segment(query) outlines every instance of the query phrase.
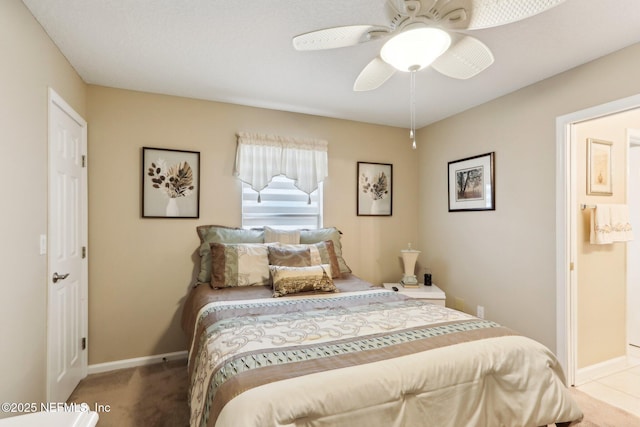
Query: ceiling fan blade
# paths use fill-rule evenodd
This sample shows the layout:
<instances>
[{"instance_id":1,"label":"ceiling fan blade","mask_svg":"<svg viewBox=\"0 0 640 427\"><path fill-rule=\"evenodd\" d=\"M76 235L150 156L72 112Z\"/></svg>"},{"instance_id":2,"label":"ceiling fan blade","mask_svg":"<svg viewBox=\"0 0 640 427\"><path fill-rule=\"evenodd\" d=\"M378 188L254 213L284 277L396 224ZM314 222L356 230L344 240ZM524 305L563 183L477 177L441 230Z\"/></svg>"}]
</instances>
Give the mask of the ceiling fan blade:
<instances>
[{"instance_id":1,"label":"ceiling fan blade","mask_svg":"<svg viewBox=\"0 0 640 427\"><path fill-rule=\"evenodd\" d=\"M368 40L367 34L373 30L380 30L380 27L369 25L353 25L349 26L335 27L314 31L299 35L293 38L293 45L295 49L300 51L309 50L319 50L337 48L351 46Z\"/></svg>"},{"instance_id":2,"label":"ceiling fan blade","mask_svg":"<svg viewBox=\"0 0 640 427\"><path fill-rule=\"evenodd\" d=\"M376 57L370 62L364 68L355 81L353 89L355 91L366 91L375 89L379 87L391 77L396 71L394 67L383 61L380 57Z\"/></svg>"},{"instance_id":3,"label":"ceiling fan blade","mask_svg":"<svg viewBox=\"0 0 640 427\"><path fill-rule=\"evenodd\" d=\"M488 47L477 39L470 36L464 36L456 42L450 48L431 64L434 69L447 76L458 79L467 79L476 75L488 67L495 61L492 53Z\"/></svg>"},{"instance_id":4,"label":"ceiling fan blade","mask_svg":"<svg viewBox=\"0 0 640 427\"><path fill-rule=\"evenodd\" d=\"M565 0L472 0L472 4L468 29L479 29L492 27L506 24L518 21L535 15L541 13L558 5Z\"/></svg>"}]
</instances>

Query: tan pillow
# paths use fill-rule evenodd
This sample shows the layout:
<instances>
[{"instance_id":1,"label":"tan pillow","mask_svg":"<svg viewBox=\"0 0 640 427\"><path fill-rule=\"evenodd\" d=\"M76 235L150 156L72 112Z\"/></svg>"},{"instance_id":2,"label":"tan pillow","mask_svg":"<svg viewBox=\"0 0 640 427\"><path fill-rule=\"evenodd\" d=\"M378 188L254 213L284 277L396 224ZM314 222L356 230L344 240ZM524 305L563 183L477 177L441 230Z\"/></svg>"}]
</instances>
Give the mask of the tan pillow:
<instances>
[{"instance_id":1,"label":"tan pillow","mask_svg":"<svg viewBox=\"0 0 640 427\"><path fill-rule=\"evenodd\" d=\"M351 273L351 270L346 263L342 255L341 237L341 233L336 227L331 227L327 228L310 230L300 230L300 244L309 244L323 242L329 240L333 241L335 254L338 260L341 273Z\"/></svg>"},{"instance_id":2,"label":"tan pillow","mask_svg":"<svg viewBox=\"0 0 640 427\"><path fill-rule=\"evenodd\" d=\"M318 249L314 246L310 245L285 245L279 244L277 245L270 245L268 249L269 264L271 265L295 267L302 267L322 264L322 263Z\"/></svg>"},{"instance_id":3,"label":"tan pillow","mask_svg":"<svg viewBox=\"0 0 640 427\"><path fill-rule=\"evenodd\" d=\"M269 285L270 279L270 274L268 260L268 252L267 245L261 244L226 244L210 242L212 272L210 285L214 288L246 286Z\"/></svg>"},{"instance_id":4,"label":"tan pillow","mask_svg":"<svg viewBox=\"0 0 640 427\"><path fill-rule=\"evenodd\" d=\"M279 297L290 294L309 291L334 292L339 292L334 283L331 277L331 267L326 263L321 265L302 267L269 266L273 283L274 297Z\"/></svg>"},{"instance_id":5,"label":"tan pillow","mask_svg":"<svg viewBox=\"0 0 640 427\"><path fill-rule=\"evenodd\" d=\"M300 230L284 230L276 229L266 226L264 228L264 243L272 243L276 242L284 244L300 244Z\"/></svg>"},{"instance_id":6,"label":"tan pillow","mask_svg":"<svg viewBox=\"0 0 640 427\"><path fill-rule=\"evenodd\" d=\"M332 278L341 278L341 271L339 261L337 256L335 252L334 245L333 241L328 240L326 241L313 244L318 248L318 249L322 263L325 264L330 264L332 273Z\"/></svg>"},{"instance_id":7,"label":"tan pillow","mask_svg":"<svg viewBox=\"0 0 640 427\"><path fill-rule=\"evenodd\" d=\"M332 278L340 278L341 274L337 258L334 251L332 241L328 241L305 245L288 245L278 244L269 247L269 264L282 266L299 267L326 264L330 265L332 273Z\"/></svg>"},{"instance_id":8,"label":"tan pillow","mask_svg":"<svg viewBox=\"0 0 640 427\"><path fill-rule=\"evenodd\" d=\"M211 260L210 243L262 243L264 239L264 234L263 230L249 230L240 228L215 225L204 225L196 227L196 230L201 242L199 253L201 258L200 269L197 279L198 283L206 283L210 282L212 273L211 268Z\"/></svg>"}]
</instances>

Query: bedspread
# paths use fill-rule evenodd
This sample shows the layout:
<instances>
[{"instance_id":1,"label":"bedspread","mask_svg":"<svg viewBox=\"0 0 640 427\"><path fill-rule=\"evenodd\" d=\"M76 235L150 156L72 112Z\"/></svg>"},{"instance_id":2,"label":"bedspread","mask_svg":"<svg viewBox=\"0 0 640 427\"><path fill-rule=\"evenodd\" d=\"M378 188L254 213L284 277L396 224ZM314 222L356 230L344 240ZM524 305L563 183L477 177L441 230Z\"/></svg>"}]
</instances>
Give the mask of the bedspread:
<instances>
[{"instance_id":1,"label":"bedspread","mask_svg":"<svg viewBox=\"0 0 640 427\"><path fill-rule=\"evenodd\" d=\"M242 300L219 298L201 305L195 315L187 316L192 334L189 365L191 426L421 426L540 426L559 421L574 421L582 416L563 384L563 375L553 354L545 347L493 322L419 300L408 299L390 291L375 289L334 294L297 296L280 298L257 298L249 291Z\"/></svg>"}]
</instances>

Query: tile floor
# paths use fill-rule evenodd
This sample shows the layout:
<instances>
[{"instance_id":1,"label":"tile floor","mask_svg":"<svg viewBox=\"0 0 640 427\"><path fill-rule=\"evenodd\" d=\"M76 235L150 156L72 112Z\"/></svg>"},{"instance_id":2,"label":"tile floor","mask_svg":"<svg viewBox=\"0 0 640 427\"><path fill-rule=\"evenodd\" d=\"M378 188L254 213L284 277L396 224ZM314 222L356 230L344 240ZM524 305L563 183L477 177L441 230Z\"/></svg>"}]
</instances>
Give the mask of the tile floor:
<instances>
[{"instance_id":1,"label":"tile floor","mask_svg":"<svg viewBox=\"0 0 640 427\"><path fill-rule=\"evenodd\" d=\"M577 389L592 396L593 397L623 409L635 415L640 417L640 359L633 359L633 366L614 374L591 381L577 387Z\"/></svg>"}]
</instances>

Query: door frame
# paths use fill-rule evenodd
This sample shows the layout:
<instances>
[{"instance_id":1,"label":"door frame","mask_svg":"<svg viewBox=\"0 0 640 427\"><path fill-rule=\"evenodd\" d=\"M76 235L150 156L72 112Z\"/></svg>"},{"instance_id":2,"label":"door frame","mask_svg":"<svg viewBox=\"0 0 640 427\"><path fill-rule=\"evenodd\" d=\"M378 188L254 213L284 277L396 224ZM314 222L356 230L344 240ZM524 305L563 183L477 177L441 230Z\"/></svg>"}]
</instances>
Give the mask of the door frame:
<instances>
[{"instance_id":1,"label":"door frame","mask_svg":"<svg viewBox=\"0 0 640 427\"><path fill-rule=\"evenodd\" d=\"M47 228L51 230L51 210L53 193L52 188L51 145L54 140L52 133L52 117L54 108L58 108L76 122L82 129L81 150L86 159L87 147L87 123L53 88L48 88L48 128L47 149L48 153L47 160L48 173L47 206ZM51 307L50 292L50 281L53 274L50 258L51 254L51 241L47 238L47 277L46 281L47 309L47 344L46 393L47 401L51 401L53 380L50 366L52 356L53 346L50 329L50 311ZM80 296L81 300L81 315L80 324L81 336L87 337L88 327L88 255L83 262ZM84 187L82 194L82 212L81 225L82 235L81 239L83 246L87 247L88 241L88 180L87 165L86 162L83 174ZM88 370L88 343L86 349L81 352L81 369L83 378L87 376Z\"/></svg>"},{"instance_id":2,"label":"door frame","mask_svg":"<svg viewBox=\"0 0 640 427\"><path fill-rule=\"evenodd\" d=\"M577 248L576 234L578 207L576 201L576 146L573 125L585 121L633 109L640 107L640 94L639 94L584 109L556 118L556 348L556 354L566 374L568 385L575 385L577 361L577 268L576 252Z\"/></svg>"},{"instance_id":3,"label":"door frame","mask_svg":"<svg viewBox=\"0 0 640 427\"><path fill-rule=\"evenodd\" d=\"M626 175L627 183L626 188L627 192L626 196L626 200L629 201L631 196L631 189L629 183L631 179L631 150L634 146L636 150L640 150L640 127L638 128L628 128L626 136L627 150L627 166ZM640 354L640 351L635 350L631 345L631 325L629 317L627 317L626 325L627 331L627 343L626 341L628 355L633 356L632 355ZM628 313L631 309L631 305L633 301L629 298L629 266L631 265L630 252L627 247L626 255L627 269L627 288L626 292L627 300L626 308Z\"/></svg>"}]
</instances>

